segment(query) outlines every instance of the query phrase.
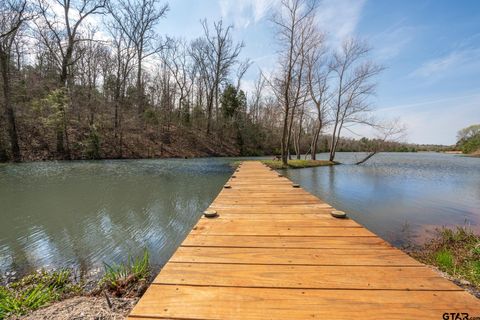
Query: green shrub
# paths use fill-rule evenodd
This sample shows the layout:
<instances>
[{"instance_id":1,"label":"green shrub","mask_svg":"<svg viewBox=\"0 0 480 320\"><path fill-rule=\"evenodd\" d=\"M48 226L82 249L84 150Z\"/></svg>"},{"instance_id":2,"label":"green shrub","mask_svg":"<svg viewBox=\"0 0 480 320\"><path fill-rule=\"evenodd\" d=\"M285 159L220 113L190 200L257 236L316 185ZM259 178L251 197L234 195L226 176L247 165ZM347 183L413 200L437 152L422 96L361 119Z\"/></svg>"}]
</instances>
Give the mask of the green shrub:
<instances>
[{"instance_id":1,"label":"green shrub","mask_svg":"<svg viewBox=\"0 0 480 320\"><path fill-rule=\"evenodd\" d=\"M104 263L105 269L105 274L100 282L100 286L110 291L116 296L123 296L130 295L137 290L139 285L146 283L150 275L150 269L149 254L147 250L145 250L143 256L137 257L135 258L129 257L127 262L122 264L115 264L111 265Z\"/></svg>"},{"instance_id":2,"label":"green shrub","mask_svg":"<svg viewBox=\"0 0 480 320\"><path fill-rule=\"evenodd\" d=\"M435 258L437 264L441 269L445 271L452 270L454 267L454 258L451 252L447 250L443 250L436 253Z\"/></svg>"},{"instance_id":3,"label":"green shrub","mask_svg":"<svg viewBox=\"0 0 480 320\"><path fill-rule=\"evenodd\" d=\"M51 302L57 300L70 293L74 292L78 293L82 290L81 286L72 281L72 275L70 270L62 270L50 272L43 270L26 276L20 280L9 285L9 287L0 286L0 320L12 315L21 315L25 314L31 310L35 310L46 305Z\"/></svg>"},{"instance_id":4,"label":"green shrub","mask_svg":"<svg viewBox=\"0 0 480 320\"><path fill-rule=\"evenodd\" d=\"M437 230L435 237L426 243L414 253L414 256L425 263L436 266L443 271L458 279L463 279L480 288L480 237L467 227L458 227L456 228L444 228Z\"/></svg>"},{"instance_id":5,"label":"green shrub","mask_svg":"<svg viewBox=\"0 0 480 320\"><path fill-rule=\"evenodd\" d=\"M95 127L96 126L92 126L86 142L86 157L89 159L100 159L100 136L98 132Z\"/></svg>"}]
</instances>

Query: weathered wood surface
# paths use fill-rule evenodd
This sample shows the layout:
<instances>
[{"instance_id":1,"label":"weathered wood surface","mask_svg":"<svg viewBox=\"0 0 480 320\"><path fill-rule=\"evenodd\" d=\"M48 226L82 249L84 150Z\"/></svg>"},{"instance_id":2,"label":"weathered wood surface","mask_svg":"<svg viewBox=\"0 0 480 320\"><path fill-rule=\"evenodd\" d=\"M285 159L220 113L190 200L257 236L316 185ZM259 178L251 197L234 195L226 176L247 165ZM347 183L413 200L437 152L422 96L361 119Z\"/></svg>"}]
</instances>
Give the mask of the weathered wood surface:
<instances>
[{"instance_id":1,"label":"weathered wood surface","mask_svg":"<svg viewBox=\"0 0 480 320\"><path fill-rule=\"evenodd\" d=\"M351 219L336 219L330 216L332 207L300 188L293 188L291 182L258 162L244 162L227 183L232 187L222 190L209 208L217 211L219 217L212 219L202 218L159 274L131 313L129 320L154 319L410 319L442 319L444 313L457 312L480 316L480 301L430 269L384 241Z\"/></svg>"}]
</instances>

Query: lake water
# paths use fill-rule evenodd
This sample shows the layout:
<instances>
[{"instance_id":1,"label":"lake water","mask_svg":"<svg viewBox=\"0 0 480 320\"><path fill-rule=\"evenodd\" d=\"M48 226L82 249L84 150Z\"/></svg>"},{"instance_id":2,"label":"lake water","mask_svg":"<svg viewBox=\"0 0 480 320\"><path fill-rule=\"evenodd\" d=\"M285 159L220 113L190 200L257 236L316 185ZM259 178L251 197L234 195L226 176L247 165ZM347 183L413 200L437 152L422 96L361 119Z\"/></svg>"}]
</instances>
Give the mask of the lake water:
<instances>
[{"instance_id":1,"label":"lake water","mask_svg":"<svg viewBox=\"0 0 480 320\"><path fill-rule=\"evenodd\" d=\"M42 267L74 266L85 272L103 264L124 261L129 255L138 255L145 248L150 249L152 261L157 266L165 263L215 197L233 170L229 163L237 159L211 158L186 160L142 160L47 162L0 165L0 271L16 270L27 271ZM477 230L480 223L480 159L433 153L397 154L378 154L363 166L345 165L294 170L286 170L285 175L337 208L345 211L353 218L392 243L400 245L409 239L422 241L429 230L436 226L469 224ZM351 164L358 155L340 152L337 160Z\"/></svg>"},{"instance_id":2,"label":"lake water","mask_svg":"<svg viewBox=\"0 0 480 320\"><path fill-rule=\"evenodd\" d=\"M480 233L480 159L449 154L433 153L380 153L363 165L342 165L331 167L321 167L287 171L286 176L300 184L307 190L316 195L336 208L345 211L351 217L394 245L401 246L409 242L422 243L437 227L468 226ZM361 159L360 155L353 153L338 153L337 160L344 163L353 163ZM320 157L327 159L326 154Z\"/></svg>"}]
</instances>

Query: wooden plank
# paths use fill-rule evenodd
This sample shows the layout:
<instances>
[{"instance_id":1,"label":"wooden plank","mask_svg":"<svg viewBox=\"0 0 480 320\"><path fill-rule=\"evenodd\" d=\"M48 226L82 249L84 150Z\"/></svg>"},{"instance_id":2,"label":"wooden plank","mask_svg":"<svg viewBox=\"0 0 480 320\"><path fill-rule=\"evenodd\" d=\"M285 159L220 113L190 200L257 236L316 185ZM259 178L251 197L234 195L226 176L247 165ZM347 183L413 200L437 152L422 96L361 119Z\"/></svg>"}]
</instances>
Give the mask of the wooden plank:
<instances>
[{"instance_id":1,"label":"wooden plank","mask_svg":"<svg viewBox=\"0 0 480 320\"><path fill-rule=\"evenodd\" d=\"M307 265L349 265L406 266L417 266L421 264L412 258L392 248L378 249L313 249L269 248L246 248L202 247L180 247L171 258L170 261L175 262L193 263L197 262L202 263L219 263L242 264L262 264Z\"/></svg>"},{"instance_id":2,"label":"wooden plank","mask_svg":"<svg viewBox=\"0 0 480 320\"><path fill-rule=\"evenodd\" d=\"M192 234L225 235L253 235L276 236L305 236L330 237L334 236L339 237L370 237L374 235L371 232L363 228L351 227L319 227L297 226L278 228L273 227L268 224L255 224L255 221L250 221L248 222L253 223L249 229L241 228L234 224L222 226L219 223L216 228L208 225L202 224L199 226L195 226L191 233Z\"/></svg>"},{"instance_id":3,"label":"wooden plank","mask_svg":"<svg viewBox=\"0 0 480 320\"><path fill-rule=\"evenodd\" d=\"M251 193L243 194L237 191L237 194L231 194L227 195L227 194L220 195L217 199L224 201L229 200L235 201L240 199L248 201L252 199L262 199L267 200L278 199L291 200L289 199L304 200L314 200L318 203L324 203L313 196L308 194L301 194L297 193L293 194L282 194L282 195L270 193L266 194L267 193Z\"/></svg>"},{"instance_id":4,"label":"wooden plank","mask_svg":"<svg viewBox=\"0 0 480 320\"><path fill-rule=\"evenodd\" d=\"M445 312L470 312L471 316L480 316L480 302L457 286L386 242L350 219L333 219L330 214L333 207L300 188L293 188L291 182L258 162L245 162L228 182L232 188L222 190L209 208L217 211L219 217L212 219L202 218L193 229L157 277L130 315L129 320L152 319L302 319L309 318L332 319L442 319Z\"/></svg>"},{"instance_id":5,"label":"wooden plank","mask_svg":"<svg viewBox=\"0 0 480 320\"><path fill-rule=\"evenodd\" d=\"M213 204L208 208L220 212L241 213L269 213L273 214L278 213L283 213L287 214L296 213L321 213L326 212L330 213L333 209L333 208L327 205L323 205L305 206L303 207L295 205L270 206L266 205L261 206L243 205L234 206L230 205L219 205Z\"/></svg>"},{"instance_id":6,"label":"wooden plank","mask_svg":"<svg viewBox=\"0 0 480 320\"><path fill-rule=\"evenodd\" d=\"M224 247L238 247L249 248L253 247L280 248L303 248L360 249L368 249L392 247L383 240L377 237L295 237L273 236L235 236L231 235L217 236L212 236L200 234L190 234L181 245L184 246L201 246Z\"/></svg>"},{"instance_id":7,"label":"wooden plank","mask_svg":"<svg viewBox=\"0 0 480 320\"><path fill-rule=\"evenodd\" d=\"M442 315L446 312L468 312L472 315L480 315L479 302L472 296L464 292L454 291L441 292L435 291L352 290L319 290L297 289L276 289L221 287L195 286L152 285L132 312L132 316L144 316L162 318L189 319L310 319L387 319L395 320L416 319L430 319L435 320L442 319Z\"/></svg>"},{"instance_id":8,"label":"wooden plank","mask_svg":"<svg viewBox=\"0 0 480 320\"><path fill-rule=\"evenodd\" d=\"M331 218L331 215L328 213L278 213L274 214L268 213L217 213L220 215L215 219L224 220L236 220L240 219L245 220L264 220L268 221L275 220L292 220L292 218L296 219L315 220L323 219L323 220Z\"/></svg>"},{"instance_id":9,"label":"wooden plank","mask_svg":"<svg viewBox=\"0 0 480 320\"><path fill-rule=\"evenodd\" d=\"M328 266L296 266L274 265L237 265L233 268L229 265L222 264L182 263L168 263L152 283L159 284L192 285L270 288L295 288L328 289L414 290L447 290L462 291L459 287L450 282L446 281L430 269L424 266L416 267Z\"/></svg>"},{"instance_id":10,"label":"wooden plank","mask_svg":"<svg viewBox=\"0 0 480 320\"><path fill-rule=\"evenodd\" d=\"M272 220L267 224L260 224L256 221L252 221L243 219L202 219L197 223L196 228L197 233L201 231L206 234L212 232L217 233L215 232L234 234L238 234L235 232L252 232L261 234L270 232L275 229L280 232L284 230L289 231L296 229L315 229L325 227L337 227L343 230L351 227L364 229L356 222L349 219L336 219L330 216L324 216L317 219L295 219L287 215L285 219L280 219Z\"/></svg>"},{"instance_id":11,"label":"wooden plank","mask_svg":"<svg viewBox=\"0 0 480 320\"><path fill-rule=\"evenodd\" d=\"M321 202L312 199L312 200L293 199L291 200L278 198L280 199L249 199L227 200L216 200L214 205L220 205L224 204L233 205L239 205L244 204L247 200L249 205L275 205L290 204L288 205L297 204L316 204Z\"/></svg>"}]
</instances>

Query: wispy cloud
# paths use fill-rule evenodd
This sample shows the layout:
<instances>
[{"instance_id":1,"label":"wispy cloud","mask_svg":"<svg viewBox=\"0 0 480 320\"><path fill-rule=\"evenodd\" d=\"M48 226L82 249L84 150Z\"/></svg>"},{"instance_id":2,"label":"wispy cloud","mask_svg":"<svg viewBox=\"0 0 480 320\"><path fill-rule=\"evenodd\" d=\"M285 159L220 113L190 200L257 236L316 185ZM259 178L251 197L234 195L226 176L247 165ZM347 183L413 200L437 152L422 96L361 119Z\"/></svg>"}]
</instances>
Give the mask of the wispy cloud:
<instances>
[{"instance_id":1,"label":"wispy cloud","mask_svg":"<svg viewBox=\"0 0 480 320\"><path fill-rule=\"evenodd\" d=\"M414 143L437 144L455 144L456 140L456 135L459 130L472 124L480 122L480 113L478 113L480 106L480 94L470 92L462 95L448 96L440 98L418 101L385 107L377 109L374 113L377 118L382 119L398 119L405 125L407 130L405 140ZM353 132L346 132L346 136L357 138L360 136L371 137L375 137L375 132L371 127L358 125L351 128Z\"/></svg>"},{"instance_id":2,"label":"wispy cloud","mask_svg":"<svg viewBox=\"0 0 480 320\"><path fill-rule=\"evenodd\" d=\"M400 23L393 26L371 37L370 43L374 44L375 56L377 60L384 61L389 60L394 58L402 53L402 52L413 39L415 32L418 27L416 28L409 26L405 26Z\"/></svg>"},{"instance_id":3,"label":"wispy cloud","mask_svg":"<svg viewBox=\"0 0 480 320\"><path fill-rule=\"evenodd\" d=\"M227 19L231 19L236 27L246 28L250 25L259 21L268 13L269 9L275 1L273 0L219 0L219 4L221 12L222 18Z\"/></svg>"},{"instance_id":4,"label":"wispy cloud","mask_svg":"<svg viewBox=\"0 0 480 320\"><path fill-rule=\"evenodd\" d=\"M384 111L402 110L420 107L424 107L442 105L449 103L462 103L466 100L475 99L474 101L480 102L480 93L474 93L472 94L467 94L463 95L446 97L426 100L403 104L383 107L379 110Z\"/></svg>"},{"instance_id":5,"label":"wispy cloud","mask_svg":"<svg viewBox=\"0 0 480 320\"><path fill-rule=\"evenodd\" d=\"M425 62L411 73L410 76L424 78L430 78L432 77L439 78L451 71L471 71L474 69L480 68L480 48L467 48L455 50L443 56L431 59Z\"/></svg>"},{"instance_id":6,"label":"wispy cloud","mask_svg":"<svg viewBox=\"0 0 480 320\"><path fill-rule=\"evenodd\" d=\"M464 60L464 55L460 52L453 52L445 56L439 58L433 59L424 63L418 68L412 72L413 77L414 76L427 77L431 77L432 75L437 74L444 71L457 65Z\"/></svg>"},{"instance_id":7,"label":"wispy cloud","mask_svg":"<svg viewBox=\"0 0 480 320\"><path fill-rule=\"evenodd\" d=\"M340 1L336 0L325 0L321 2L318 12L318 23L321 29L326 32L333 46L338 46L344 39L354 35L362 13L366 0L344 0Z\"/></svg>"},{"instance_id":8,"label":"wispy cloud","mask_svg":"<svg viewBox=\"0 0 480 320\"><path fill-rule=\"evenodd\" d=\"M378 109L377 113L383 117L394 118L400 118L402 122L407 124L408 129L409 142L422 143L454 144L456 140L456 135L458 130L469 125L480 122L480 114L478 111L480 107L480 94L472 93L467 94L415 102Z\"/></svg>"},{"instance_id":9,"label":"wispy cloud","mask_svg":"<svg viewBox=\"0 0 480 320\"><path fill-rule=\"evenodd\" d=\"M331 38L333 42L339 43L344 39L354 34L360 18L362 10L367 0L322 0L320 4L318 12L318 24ZM233 20L235 26L245 28L254 23L256 23L269 14L279 2L278 0L219 0L220 11L223 18Z\"/></svg>"}]
</instances>

